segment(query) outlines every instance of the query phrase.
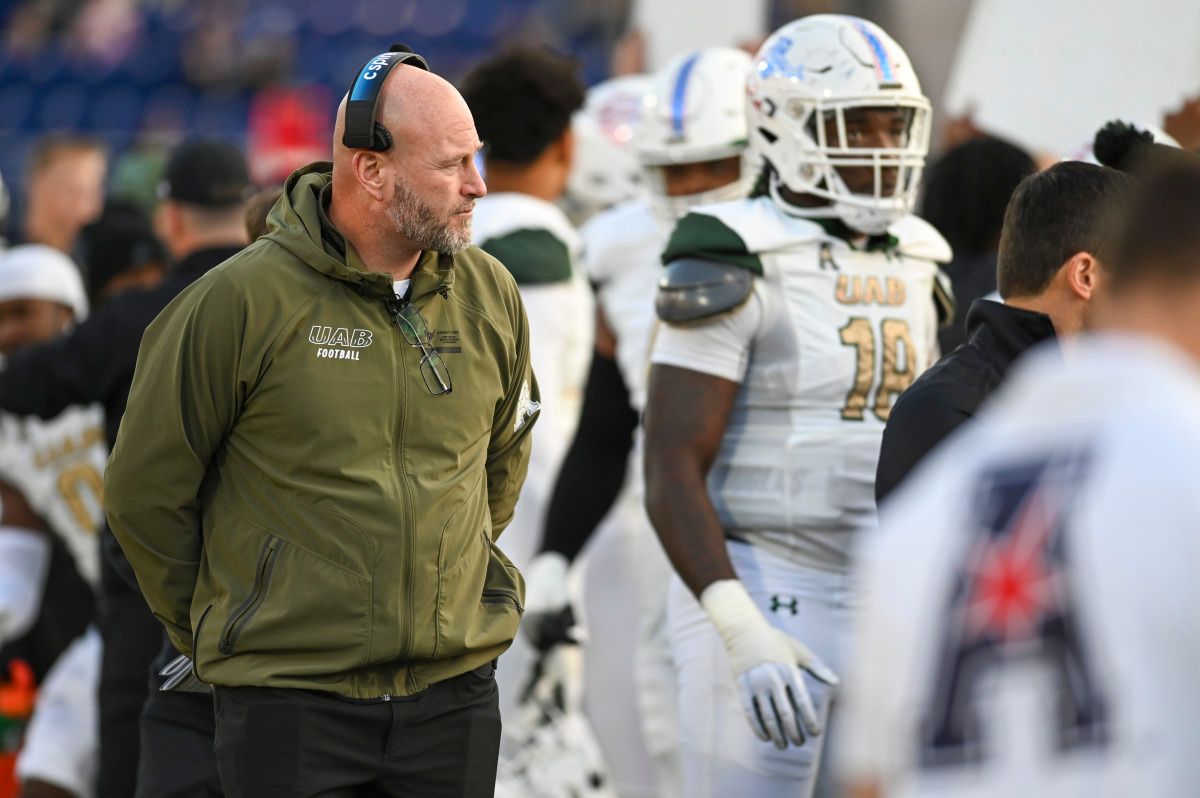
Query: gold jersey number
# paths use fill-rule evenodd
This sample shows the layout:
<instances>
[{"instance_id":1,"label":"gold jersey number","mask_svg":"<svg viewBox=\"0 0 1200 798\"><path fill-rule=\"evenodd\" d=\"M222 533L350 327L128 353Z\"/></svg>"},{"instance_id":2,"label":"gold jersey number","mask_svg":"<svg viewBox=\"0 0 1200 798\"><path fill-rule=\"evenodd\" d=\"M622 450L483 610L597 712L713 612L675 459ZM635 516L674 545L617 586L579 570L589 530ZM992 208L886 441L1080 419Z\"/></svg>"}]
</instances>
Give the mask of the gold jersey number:
<instances>
[{"instance_id":1,"label":"gold jersey number","mask_svg":"<svg viewBox=\"0 0 1200 798\"><path fill-rule=\"evenodd\" d=\"M873 412L880 421L887 421L895 397L908 388L915 378L913 359L915 351L907 321L892 318L881 320L878 333L870 319L863 317L852 317L840 331L842 345L854 347L856 355L856 365L853 385L841 410L841 419L863 421L870 396L874 395ZM882 339L883 351L878 379L875 371L875 355L877 344Z\"/></svg>"},{"instance_id":2,"label":"gold jersey number","mask_svg":"<svg viewBox=\"0 0 1200 798\"><path fill-rule=\"evenodd\" d=\"M102 521L92 509L103 507L103 482L101 474L90 462L80 462L62 470L58 478L58 490L82 530L94 531Z\"/></svg>"}]
</instances>

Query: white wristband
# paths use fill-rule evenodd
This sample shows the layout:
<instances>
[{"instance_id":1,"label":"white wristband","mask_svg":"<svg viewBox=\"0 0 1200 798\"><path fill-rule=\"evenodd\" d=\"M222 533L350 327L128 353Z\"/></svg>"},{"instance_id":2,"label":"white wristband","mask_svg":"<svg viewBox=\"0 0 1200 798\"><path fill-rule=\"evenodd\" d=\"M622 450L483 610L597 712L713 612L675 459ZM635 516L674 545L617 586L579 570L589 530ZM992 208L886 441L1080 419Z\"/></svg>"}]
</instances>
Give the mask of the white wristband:
<instances>
[{"instance_id":1,"label":"white wristband","mask_svg":"<svg viewBox=\"0 0 1200 798\"><path fill-rule=\"evenodd\" d=\"M722 638L728 642L736 634L744 634L746 630L756 627L770 627L739 579L725 579L712 582L700 594L700 602Z\"/></svg>"},{"instance_id":2,"label":"white wristband","mask_svg":"<svg viewBox=\"0 0 1200 798\"><path fill-rule=\"evenodd\" d=\"M559 610L567 601L567 581L570 564L562 554L557 552L548 551L537 555L525 570L526 584L526 614Z\"/></svg>"}]
</instances>

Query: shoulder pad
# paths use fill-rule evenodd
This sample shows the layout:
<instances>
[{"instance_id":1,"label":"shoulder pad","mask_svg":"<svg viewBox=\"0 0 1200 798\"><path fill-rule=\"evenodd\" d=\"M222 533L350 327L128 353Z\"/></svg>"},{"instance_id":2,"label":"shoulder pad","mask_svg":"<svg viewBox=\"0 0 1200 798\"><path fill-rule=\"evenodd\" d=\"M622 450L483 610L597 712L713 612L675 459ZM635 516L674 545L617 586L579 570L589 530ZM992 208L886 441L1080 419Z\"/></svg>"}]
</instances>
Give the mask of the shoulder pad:
<instances>
[{"instance_id":1,"label":"shoulder pad","mask_svg":"<svg viewBox=\"0 0 1200 798\"><path fill-rule=\"evenodd\" d=\"M702 320L733 310L746 301L753 289L753 275L744 268L730 264L692 258L681 258L671 262L660 280L655 304L658 317L667 323L684 323Z\"/></svg>"},{"instance_id":2,"label":"shoulder pad","mask_svg":"<svg viewBox=\"0 0 1200 798\"><path fill-rule=\"evenodd\" d=\"M956 302L953 292L951 279L947 272L939 267L936 272L933 284L933 299L937 312L939 327L947 327L954 321L956 309Z\"/></svg>"}]
</instances>

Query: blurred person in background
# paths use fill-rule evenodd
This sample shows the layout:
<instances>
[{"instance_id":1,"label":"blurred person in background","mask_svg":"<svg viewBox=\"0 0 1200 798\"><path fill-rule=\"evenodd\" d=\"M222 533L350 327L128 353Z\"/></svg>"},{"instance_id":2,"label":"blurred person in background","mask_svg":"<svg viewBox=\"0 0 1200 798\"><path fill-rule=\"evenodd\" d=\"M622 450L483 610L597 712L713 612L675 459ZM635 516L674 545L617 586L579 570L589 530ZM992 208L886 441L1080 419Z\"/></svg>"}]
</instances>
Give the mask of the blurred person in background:
<instances>
[{"instance_id":1,"label":"blurred person in background","mask_svg":"<svg viewBox=\"0 0 1200 798\"><path fill-rule=\"evenodd\" d=\"M567 58L542 48L515 48L478 65L462 81L462 93L474 118L482 142L488 193L476 202L472 235L477 245L502 263L515 278L529 319L531 360L544 404L533 443L528 474L501 548L519 568L526 568L537 547L554 479L577 423L592 334L590 297L579 270L580 242L577 231L558 205L570 174L574 142L570 121L584 101L584 89L577 65ZM501 658L497 671L502 719L507 730L505 749L527 730L519 720L518 699L533 666L531 649L520 637Z\"/></svg>"},{"instance_id":2,"label":"blurred person in background","mask_svg":"<svg viewBox=\"0 0 1200 798\"><path fill-rule=\"evenodd\" d=\"M237 253L249 242L245 225L248 203L253 191L246 163L240 151L226 142L201 139L181 145L172 155L166 167L153 224L177 268L198 277ZM144 705L141 710L136 797L141 798L175 795L222 797L213 749L215 729L211 694L159 690L165 679L162 671L180 654L161 628L156 628L154 638L160 641L159 653L151 665L148 687L144 668L138 673ZM130 678L135 674L130 660L114 678ZM121 571L129 587L138 588L125 561ZM130 703L139 694L131 682L129 689Z\"/></svg>"},{"instance_id":3,"label":"blurred person in background","mask_svg":"<svg viewBox=\"0 0 1200 798\"><path fill-rule=\"evenodd\" d=\"M150 217L135 204L110 198L101 217L83 231L80 248L86 268L85 279L89 301L93 309L101 307L118 294L131 288L148 289L157 285L164 278L168 265L168 254L155 233Z\"/></svg>"},{"instance_id":4,"label":"blurred person in background","mask_svg":"<svg viewBox=\"0 0 1200 798\"><path fill-rule=\"evenodd\" d=\"M162 284L147 291L126 291L65 335L47 344L31 347L11 357L0 375L0 410L51 418L70 405L101 402L105 410L105 438L110 448L123 414L143 332L151 320L188 284L246 244L242 207L251 189L244 159L233 146L216 140L195 140L178 146L169 160L160 189L160 205L156 212L156 228L174 262ZM126 559L106 526L101 533L101 598L98 623L104 642L99 713L102 730L97 795L129 797L135 793L139 746L139 717L147 695L147 677L151 661L163 647L162 628L149 612Z\"/></svg>"},{"instance_id":5,"label":"blurred person in background","mask_svg":"<svg viewBox=\"0 0 1200 798\"><path fill-rule=\"evenodd\" d=\"M1005 209L1015 187L1037 168L1027 151L1002 139L984 135L954 147L931 164L926 173L920 215L941 232L951 246L954 256L944 269L950 278L957 311L955 317L937 333L941 354L948 354L967 339L966 311L975 300L996 291L996 259Z\"/></svg>"},{"instance_id":6,"label":"blurred person in background","mask_svg":"<svg viewBox=\"0 0 1200 798\"><path fill-rule=\"evenodd\" d=\"M641 476L640 415L644 407L650 348L656 324L654 294L663 269L659 259L675 222L689 210L708 203L745 197L755 179L754 167L746 153L745 81L751 69L750 56L733 48L717 47L677 55L652 78L632 147L642 170L646 195L597 214L582 229L586 268L597 294L596 337L579 426L556 481L539 554L528 569L525 632L539 649L572 644L562 636L573 620L567 584L568 568L595 532L598 538L587 552L583 616L588 620L585 664L588 711L622 796L681 795L675 681L666 638L666 591L671 569L645 514ZM598 531L605 516L615 508L615 520Z\"/></svg>"},{"instance_id":7,"label":"blurred person in background","mask_svg":"<svg viewBox=\"0 0 1200 798\"><path fill-rule=\"evenodd\" d=\"M3 760L8 771L0 781L10 778L14 750L6 748L21 741L20 727L38 706L31 692L27 705L16 709L12 704L24 678L30 691L40 688L57 659L94 618L93 591L98 585L99 565L96 532L103 517L101 477L107 456L103 433L103 409L97 404L71 407L49 420L0 413L0 646L0 689L11 694L0 706L0 725L5 725ZM88 304L78 267L64 253L43 244L15 246L0 255L0 355L8 358L24 348L56 338L88 315ZM25 783L23 795L50 795L38 781L69 787L75 795L90 795L95 749L85 743L96 738L85 729L71 737L60 736L53 756L26 762L18 774ZM10 794L0 783L0 796Z\"/></svg>"},{"instance_id":8,"label":"blurred person in background","mask_svg":"<svg viewBox=\"0 0 1200 798\"><path fill-rule=\"evenodd\" d=\"M41 686L16 770L23 783L23 797L69 795L87 798L95 794L100 742L98 698L103 645L98 628L91 628L59 656ZM143 291L154 287L162 278L167 256L164 247L153 234L149 217L137 207L120 201L110 200L101 218L84 232L83 243L90 262L86 283L90 295L102 305L128 290ZM95 448L99 450L99 466L86 476L99 479L107 455L101 415L95 430ZM86 552L91 555L91 568L98 571L97 523L86 535L75 535L87 543ZM72 509L85 506L72 498ZM181 758L178 765L187 769L188 760ZM196 785L185 782L186 792ZM211 749L211 730L206 744ZM196 790L187 793L193 796L202 794ZM186 713L177 718L186 723Z\"/></svg>"},{"instance_id":9,"label":"blurred person in background","mask_svg":"<svg viewBox=\"0 0 1200 798\"><path fill-rule=\"evenodd\" d=\"M668 627L678 680L684 795L693 796L829 794L821 777L826 728L854 602L849 553L875 521L872 487L879 441L894 399L935 358L937 325L948 304L937 283L938 264L949 259L949 247L935 229L911 214L929 141L930 107L905 51L877 25L848 15L815 15L784 25L763 43L747 84L749 148L762 158L767 171L755 197L696 208L679 220L663 254L666 270L655 303L662 324L653 345L645 423L646 507L675 571L668 598Z\"/></svg>"},{"instance_id":10,"label":"blurred person in background","mask_svg":"<svg viewBox=\"0 0 1200 798\"><path fill-rule=\"evenodd\" d=\"M967 315L970 339L919 377L895 402L883 435L875 481L876 502L881 503L939 443L972 417L1024 352L1044 341L1076 335L1085 329L1092 303L1104 289L1111 238L1111 227L1130 191L1132 178L1118 170L1076 161L1064 161L1023 180L1014 193L1004 217L996 271L1001 302L977 298Z\"/></svg>"},{"instance_id":11,"label":"blurred person in background","mask_svg":"<svg viewBox=\"0 0 1200 798\"><path fill-rule=\"evenodd\" d=\"M574 225L582 225L599 212L642 196L644 173L633 151L633 142L639 128L643 112L643 98L650 88L651 77L639 74L614 77L588 88L583 107L573 115L571 127L574 141L571 170L561 204Z\"/></svg>"},{"instance_id":12,"label":"blurred person in background","mask_svg":"<svg viewBox=\"0 0 1200 798\"><path fill-rule=\"evenodd\" d=\"M1028 796L1180 796L1193 794L1200 779L1200 696L1194 681L1200 658L1200 594L1195 576L1200 518L1195 466L1200 450L1200 183L1200 165L1177 162L1138 187L1123 219L1117 219L1106 291L1095 309L1095 327L1063 354L1049 347L1029 355L969 427L939 450L884 509L879 532L864 550L862 570L866 594L846 685L841 767L853 798L1006 798Z\"/></svg>"},{"instance_id":13,"label":"blurred person in background","mask_svg":"<svg viewBox=\"0 0 1200 798\"><path fill-rule=\"evenodd\" d=\"M56 133L46 135L35 144L29 156L20 238L23 243L43 243L68 254L74 254L81 231L101 215L104 205L104 186L107 169L107 154L99 141L81 135Z\"/></svg>"},{"instance_id":14,"label":"blurred person in background","mask_svg":"<svg viewBox=\"0 0 1200 798\"><path fill-rule=\"evenodd\" d=\"M268 232L268 216L271 210L282 194L283 190L282 185L263 189L254 194L246 204L244 216L244 223L249 242L253 242Z\"/></svg>"}]
</instances>

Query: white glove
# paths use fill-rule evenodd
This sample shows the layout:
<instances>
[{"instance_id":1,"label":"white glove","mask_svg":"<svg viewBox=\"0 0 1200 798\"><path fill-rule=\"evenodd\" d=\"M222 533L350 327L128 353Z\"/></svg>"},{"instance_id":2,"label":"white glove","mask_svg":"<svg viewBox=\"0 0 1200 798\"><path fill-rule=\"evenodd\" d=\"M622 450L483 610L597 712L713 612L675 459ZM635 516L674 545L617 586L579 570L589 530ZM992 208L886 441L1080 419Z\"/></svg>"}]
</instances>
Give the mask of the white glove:
<instances>
[{"instance_id":1,"label":"white glove","mask_svg":"<svg viewBox=\"0 0 1200 798\"><path fill-rule=\"evenodd\" d=\"M40 531L13 527L0 527L0 645L12 641L26 634L39 617L51 560L52 546L47 536Z\"/></svg>"},{"instance_id":2,"label":"white glove","mask_svg":"<svg viewBox=\"0 0 1200 798\"><path fill-rule=\"evenodd\" d=\"M551 715L582 711L584 682L583 667L583 652L577 644L559 644L552 647L540 655L531 670L529 680L522 691L520 703L527 727L532 728L546 722Z\"/></svg>"},{"instance_id":3,"label":"white glove","mask_svg":"<svg viewBox=\"0 0 1200 798\"><path fill-rule=\"evenodd\" d=\"M718 630L729 656L745 715L756 735L763 741L772 741L781 751L790 743L800 747L808 736L821 734L821 724L804 683L801 667L825 684L838 685L838 677L804 644L770 625L753 602L739 579L726 579L710 583L700 595L701 604Z\"/></svg>"},{"instance_id":4,"label":"white glove","mask_svg":"<svg viewBox=\"0 0 1200 798\"><path fill-rule=\"evenodd\" d=\"M568 595L567 582L569 563L562 554L555 552L543 552L535 557L525 574L526 583L525 608L521 624L521 630L527 641L540 651L544 651L557 644L567 642L579 642L576 626Z\"/></svg>"}]
</instances>

